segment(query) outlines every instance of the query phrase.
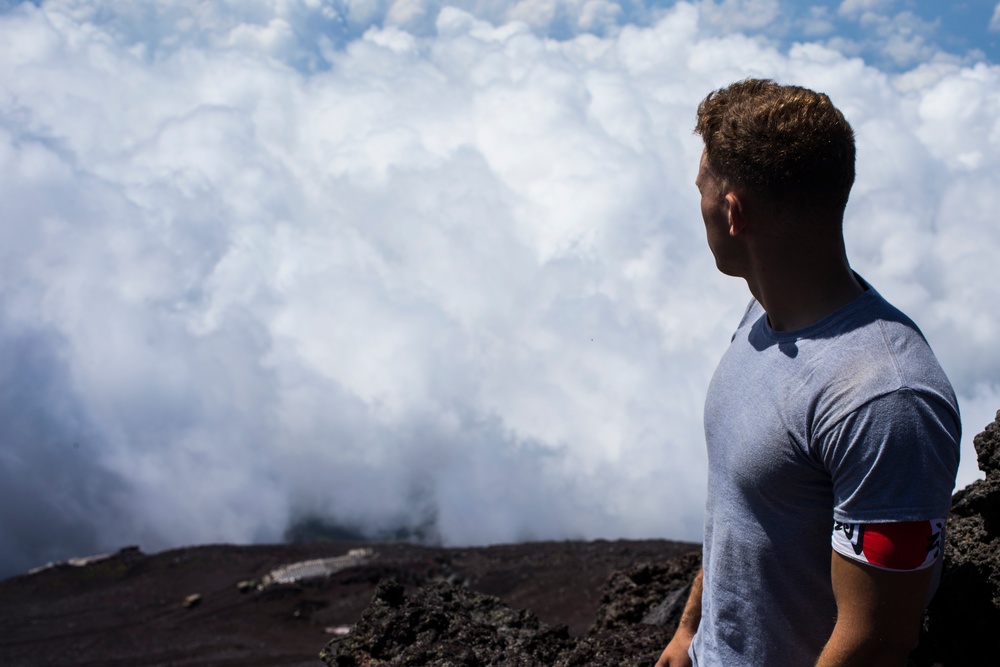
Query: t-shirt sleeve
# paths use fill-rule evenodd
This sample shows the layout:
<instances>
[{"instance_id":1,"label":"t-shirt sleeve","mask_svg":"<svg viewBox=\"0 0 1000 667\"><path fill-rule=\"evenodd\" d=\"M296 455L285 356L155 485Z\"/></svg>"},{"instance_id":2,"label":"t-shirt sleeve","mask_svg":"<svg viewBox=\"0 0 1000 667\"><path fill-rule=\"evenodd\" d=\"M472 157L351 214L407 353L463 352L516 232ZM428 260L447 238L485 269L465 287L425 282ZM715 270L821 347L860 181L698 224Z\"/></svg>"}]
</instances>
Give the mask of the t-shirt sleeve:
<instances>
[{"instance_id":1,"label":"t-shirt sleeve","mask_svg":"<svg viewBox=\"0 0 1000 667\"><path fill-rule=\"evenodd\" d=\"M831 541L832 549L848 559L881 569L896 571L914 571L933 566L941 556L945 518L930 520L847 524L835 521Z\"/></svg>"},{"instance_id":2,"label":"t-shirt sleeve","mask_svg":"<svg viewBox=\"0 0 1000 667\"><path fill-rule=\"evenodd\" d=\"M902 388L877 397L849 413L820 439L818 455L831 477L833 496L833 520L844 523L869 523L924 520L947 516L958 466L960 429L956 416L950 407L933 396L906 388Z\"/></svg>"}]
</instances>

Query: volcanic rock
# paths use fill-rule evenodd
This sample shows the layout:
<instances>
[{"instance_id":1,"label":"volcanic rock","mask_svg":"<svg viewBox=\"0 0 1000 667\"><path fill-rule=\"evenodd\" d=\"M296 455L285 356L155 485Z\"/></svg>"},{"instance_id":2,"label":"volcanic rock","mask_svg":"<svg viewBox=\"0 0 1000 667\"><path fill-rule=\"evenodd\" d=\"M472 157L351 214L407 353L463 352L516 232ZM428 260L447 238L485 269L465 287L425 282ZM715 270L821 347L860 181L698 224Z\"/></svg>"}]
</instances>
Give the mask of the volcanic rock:
<instances>
[{"instance_id":1,"label":"volcanic rock","mask_svg":"<svg viewBox=\"0 0 1000 667\"><path fill-rule=\"evenodd\" d=\"M512 609L497 598L476 592L466 587L438 581L406 593L402 585L387 580L379 584L371 604L349 635L331 640L320 655L329 667L432 665L440 667L536 667L620 667L624 665L652 664L672 636L694 577L700 566L700 555L692 553L657 564L646 563L616 572L607 580L594 627L580 639L571 638L565 625L550 627L540 622L532 612Z\"/></svg>"},{"instance_id":2,"label":"volcanic rock","mask_svg":"<svg viewBox=\"0 0 1000 667\"><path fill-rule=\"evenodd\" d=\"M331 640L319 656L330 667L350 667L422 665L449 667L620 667L624 665L652 665L672 635L677 623L659 627L638 622L625 625L625 618L645 615L662 601L655 599L655 590L680 590L692 580L698 567L698 557L688 557L667 566L641 566L615 576L609 587L619 589L634 577L640 580L633 595L626 594L627 604L619 606L613 596L601 610L608 627L597 627L580 639L571 639L565 625L546 626L530 611L513 609L494 597L467 588L437 581L407 593L402 585L389 581L380 583L368 609L348 635Z\"/></svg>"},{"instance_id":3,"label":"volcanic rock","mask_svg":"<svg viewBox=\"0 0 1000 667\"><path fill-rule=\"evenodd\" d=\"M996 665L1000 655L1000 410L996 419L973 439L979 466L986 478L975 482L953 495L951 513L947 522L943 572L939 589L926 614L920 650L917 655L919 665L939 665L943 667L983 665Z\"/></svg>"},{"instance_id":4,"label":"volcanic rock","mask_svg":"<svg viewBox=\"0 0 1000 667\"><path fill-rule=\"evenodd\" d=\"M691 584L701 565L700 553L694 552L658 563L646 563L614 572L605 585L594 626L595 630L613 630L639 623L661 627L676 628L690 592Z\"/></svg>"},{"instance_id":5,"label":"volcanic rock","mask_svg":"<svg viewBox=\"0 0 1000 667\"><path fill-rule=\"evenodd\" d=\"M386 580L377 587L371 604L354 630L345 637L332 640L321 653L321 658L332 667L364 667L370 665L435 665L461 667L530 667L554 664L556 658L571 642L566 625L551 629L542 625L533 613L509 608L494 597L475 592L467 588L443 582L435 582L420 588L418 594L408 598L401 584Z\"/></svg>"}]
</instances>

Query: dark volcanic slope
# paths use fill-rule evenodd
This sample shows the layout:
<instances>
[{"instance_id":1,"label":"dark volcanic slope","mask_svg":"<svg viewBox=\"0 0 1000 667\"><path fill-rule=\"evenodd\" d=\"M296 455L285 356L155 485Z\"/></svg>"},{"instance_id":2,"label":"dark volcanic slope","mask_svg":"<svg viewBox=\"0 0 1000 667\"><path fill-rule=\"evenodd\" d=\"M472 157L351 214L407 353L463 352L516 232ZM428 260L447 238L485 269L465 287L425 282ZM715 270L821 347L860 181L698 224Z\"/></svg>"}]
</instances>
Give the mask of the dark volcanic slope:
<instances>
[{"instance_id":1,"label":"dark volcanic slope","mask_svg":"<svg viewBox=\"0 0 1000 667\"><path fill-rule=\"evenodd\" d=\"M499 597L512 607L531 609L548 625L567 624L574 635L582 634L594 621L603 583L613 571L644 562L656 562L700 548L694 544L663 541L600 541L592 542L546 542L463 549L429 548L406 544L341 543L241 546L204 546L175 550L149 556L127 549L111 558L80 567L65 565L0 582L0 666L78 666L262 666L320 665L317 654L331 636L326 629L355 623L369 603L377 582L390 577L410 586L437 579L467 582L472 589ZM259 580L273 568L299 561L337 556L359 546L373 549L378 556L365 564L338 572L327 579L241 593L236 585L245 580ZM185 607L185 597L199 595L199 603Z\"/></svg>"}]
</instances>

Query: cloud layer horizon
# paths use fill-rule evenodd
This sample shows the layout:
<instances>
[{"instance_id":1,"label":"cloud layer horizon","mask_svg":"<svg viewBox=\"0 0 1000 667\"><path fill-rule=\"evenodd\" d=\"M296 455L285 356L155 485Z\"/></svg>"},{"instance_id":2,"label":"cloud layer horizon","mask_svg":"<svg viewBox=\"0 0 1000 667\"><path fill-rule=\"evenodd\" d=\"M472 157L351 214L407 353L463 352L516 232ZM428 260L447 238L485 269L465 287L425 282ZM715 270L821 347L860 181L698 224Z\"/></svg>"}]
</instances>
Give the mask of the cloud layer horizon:
<instances>
[{"instance_id":1,"label":"cloud layer horizon","mask_svg":"<svg viewBox=\"0 0 1000 667\"><path fill-rule=\"evenodd\" d=\"M749 297L744 284L718 274L707 249L693 181L702 145L692 133L694 109L709 90L752 75L827 91L851 121L858 137L858 177L844 225L854 268L922 327L958 392L965 422L960 487L978 476L970 442L1000 407L999 228L987 213L1000 199L1000 69L979 54L948 54L892 13L879 34L875 2L844 2L792 35L777 0L680 2L659 6L595 0L492 2L273 0L203 2L54 0L0 4L0 370L0 577L52 560L140 543L147 551L194 543L277 541L293 522L313 516L375 535L419 528L448 546L576 537L700 539L705 475L701 420L705 388ZM869 21L873 41L865 44L822 28L834 21Z\"/></svg>"}]
</instances>

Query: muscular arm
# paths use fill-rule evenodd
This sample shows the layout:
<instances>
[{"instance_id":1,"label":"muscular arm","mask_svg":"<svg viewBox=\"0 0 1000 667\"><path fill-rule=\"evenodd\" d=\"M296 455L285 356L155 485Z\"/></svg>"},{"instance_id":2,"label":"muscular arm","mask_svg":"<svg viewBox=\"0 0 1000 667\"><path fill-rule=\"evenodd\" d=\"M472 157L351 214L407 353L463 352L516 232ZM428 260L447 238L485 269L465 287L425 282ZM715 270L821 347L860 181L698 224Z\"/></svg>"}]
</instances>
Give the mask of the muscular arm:
<instances>
[{"instance_id":1,"label":"muscular arm","mask_svg":"<svg viewBox=\"0 0 1000 667\"><path fill-rule=\"evenodd\" d=\"M702 588L703 570L700 569L691 586L691 591L677 628L673 637L658 659L655 667L690 667L691 661L688 653L688 649L701 621L702 603Z\"/></svg>"},{"instance_id":2,"label":"muscular arm","mask_svg":"<svg viewBox=\"0 0 1000 667\"><path fill-rule=\"evenodd\" d=\"M838 616L833 632L815 667L903 667L908 653L916 646L923 611L934 568L928 567L920 570L904 572L888 571L853 561L833 551L831 567L831 575Z\"/></svg>"}]
</instances>

